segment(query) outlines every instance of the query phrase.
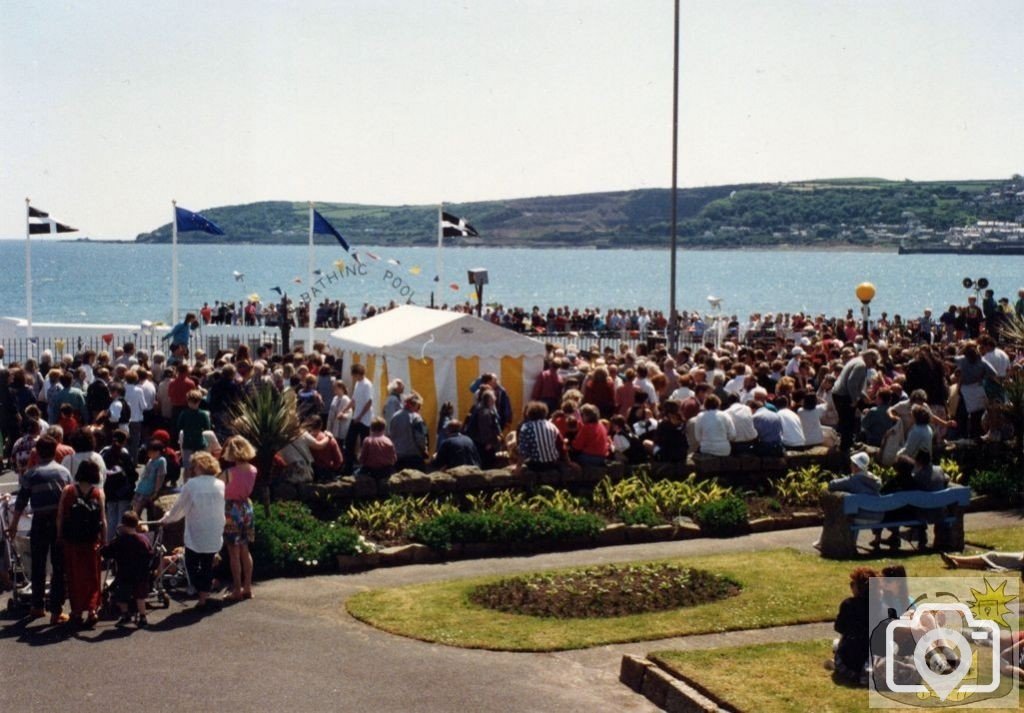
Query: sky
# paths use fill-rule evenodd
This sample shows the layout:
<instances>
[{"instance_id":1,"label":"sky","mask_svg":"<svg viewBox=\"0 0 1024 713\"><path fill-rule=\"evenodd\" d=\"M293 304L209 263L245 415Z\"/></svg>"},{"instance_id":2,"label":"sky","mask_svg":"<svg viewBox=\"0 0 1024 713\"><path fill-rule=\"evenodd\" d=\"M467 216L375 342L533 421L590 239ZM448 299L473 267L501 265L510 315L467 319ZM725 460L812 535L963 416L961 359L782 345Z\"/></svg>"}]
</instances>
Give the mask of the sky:
<instances>
[{"instance_id":1,"label":"sky","mask_svg":"<svg viewBox=\"0 0 1024 713\"><path fill-rule=\"evenodd\" d=\"M24 236L24 198L94 238L128 238L170 221L172 197L191 210L270 199L391 204L451 202L670 186L671 174L672 48L673 4L668 0L356 0L270 2L258 0L115 2L105 0L0 1L0 237ZM681 3L680 186L870 176L898 179L1000 178L1024 171L1024 3L1019 0L705 0Z\"/></svg>"}]
</instances>

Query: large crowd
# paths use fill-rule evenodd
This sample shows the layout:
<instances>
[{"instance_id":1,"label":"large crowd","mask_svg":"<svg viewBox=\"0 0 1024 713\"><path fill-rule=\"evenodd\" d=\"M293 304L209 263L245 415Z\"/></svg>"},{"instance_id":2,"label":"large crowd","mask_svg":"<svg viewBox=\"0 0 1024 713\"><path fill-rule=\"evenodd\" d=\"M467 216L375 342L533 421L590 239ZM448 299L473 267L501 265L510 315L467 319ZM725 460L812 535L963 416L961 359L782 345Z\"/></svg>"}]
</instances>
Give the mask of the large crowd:
<instances>
[{"instance_id":1,"label":"large crowd","mask_svg":"<svg viewBox=\"0 0 1024 713\"><path fill-rule=\"evenodd\" d=\"M1009 311L990 312L989 294L983 307L970 302L933 320L930 310L910 322L883 314L864 337L854 319L754 314L746 325L747 340L735 332L672 353L659 341L587 351L568 339L549 344L546 362L521 413L516 413L496 374L482 373L472 386L474 405L463 414L443 404L436 433L428 433L420 396L395 379L383 404L360 364L347 365L319 344L310 352L273 353L272 344L215 354L189 353L189 334L206 317L191 314L168 335L168 353L145 353L128 342L110 351L52 355L4 365L0 350L0 434L3 457L20 475L14 529L27 510L31 512L33 612L61 622L65 590L52 585L48 604L43 601L46 561L67 579L73 619L96 616L100 547L111 557L138 549L140 520L163 490L184 483L176 504L160 524L185 517L185 562L203 607L209 603L211 558L227 544L232 573L231 599L251 597L252 492L256 481L253 447L232 429L236 406L261 387L294 394L297 413L306 427L301 436L277 454L278 478L300 483L352 474L386 478L400 468L432 469L506 463L533 471L603 465L607 463L684 462L690 454L721 456L749 453L765 456L823 446L851 453L864 445L874 448L878 462L896 467L910 482L933 463L948 442L1004 445L1018 435L1006 409L1008 380L1018 378L1024 358ZM529 321L563 333L628 319L630 328L664 328L663 315L645 310L600 312L561 308L542 316L534 308ZM486 318L514 327L524 312L493 307ZM126 604L137 598L139 583L128 580L118 591ZM856 487L875 488L870 476ZM1023 289L1016 309L1024 311Z\"/></svg>"},{"instance_id":2,"label":"large crowd","mask_svg":"<svg viewBox=\"0 0 1024 713\"><path fill-rule=\"evenodd\" d=\"M536 335L582 333L611 337L667 335L670 325L669 316L663 311L642 306L632 309L561 305L544 308L490 304L483 307L481 317L493 323L518 332ZM956 341L965 337L976 338L984 330L993 335L1013 315L1024 316L1024 289L1018 291L1016 298L996 297L992 289L970 296L964 306L952 304L940 312L929 308L916 315L890 314L884 311L871 324L869 338L875 341L908 337L915 341ZM706 336L743 341L796 333L809 329L821 334L827 330L849 342L854 341L862 328L862 321L851 308L846 314L829 317L823 314L812 315L804 312L752 313L744 320L736 314L683 310L678 313L677 333L688 341L701 341ZM290 326L301 328L309 325L310 303L284 297L280 304L266 304L258 300L206 303L196 312L201 323L277 327L285 320ZM314 307L314 326L321 328L345 327L398 305L393 301L383 306L364 302L357 310L342 301L325 299ZM475 313L477 305L467 302L440 305L441 309Z\"/></svg>"}]
</instances>

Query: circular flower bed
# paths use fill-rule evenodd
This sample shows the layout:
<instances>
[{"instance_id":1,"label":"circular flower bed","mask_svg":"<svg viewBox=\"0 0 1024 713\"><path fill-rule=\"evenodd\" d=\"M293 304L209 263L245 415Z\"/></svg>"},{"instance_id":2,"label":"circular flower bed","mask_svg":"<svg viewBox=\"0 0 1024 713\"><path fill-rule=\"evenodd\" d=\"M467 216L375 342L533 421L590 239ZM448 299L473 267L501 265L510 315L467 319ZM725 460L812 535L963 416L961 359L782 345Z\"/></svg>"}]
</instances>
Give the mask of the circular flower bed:
<instances>
[{"instance_id":1,"label":"circular flower bed","mask_svg":"<svg viewBox=\"0 0 1024 713\"><path fill-rule=\"evenodd\" d=\"M477 605L506 612L536 616L562 618L588 618L613 617L667 610L713 602L739 593L740 587L737 583L706 571L669 564L649 564L645 565L606 565L560 573L541 573L503 579L497 582L476 587L470 594L470 600Z\"/></svg>"}]
</instances>

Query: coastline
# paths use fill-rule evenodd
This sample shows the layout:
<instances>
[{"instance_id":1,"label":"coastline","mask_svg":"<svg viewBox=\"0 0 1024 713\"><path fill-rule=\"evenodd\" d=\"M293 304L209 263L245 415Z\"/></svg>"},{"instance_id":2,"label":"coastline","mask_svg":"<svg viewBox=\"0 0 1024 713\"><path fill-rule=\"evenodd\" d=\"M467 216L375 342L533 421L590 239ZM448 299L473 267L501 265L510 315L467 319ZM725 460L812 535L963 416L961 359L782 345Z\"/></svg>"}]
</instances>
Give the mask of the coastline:
<instances>
[{"instance_id":1,"label":"coastline","mask_svg":"<svg viewBox=\"0 0 1024 713\"><path fill-rule=\"evenodd\" d=\"M805 246L794 244L756 246L734 245L710 246L705 245L689 247L684 244L679 245L680 252L717 252L730 251L753 252L813 252L832 253L837 252L898 254L898 245L879 245L865 246L841 243L843 244ZM544 244L489 244L445 245L445 250L480 249L561 250L567 249L609 251L666 251L670 246L641 245L635 246L616 246L612 247L566 243ZM193 244L238 246L306 246L305 242L218 241L205 240L179 240L179 245ZM145 241L109 239L65 239L52 242L77 244L118 245L169 245L170 241ZM368 244L371 248L434 248L434 244Z\"/></svg>"}]
</instances>

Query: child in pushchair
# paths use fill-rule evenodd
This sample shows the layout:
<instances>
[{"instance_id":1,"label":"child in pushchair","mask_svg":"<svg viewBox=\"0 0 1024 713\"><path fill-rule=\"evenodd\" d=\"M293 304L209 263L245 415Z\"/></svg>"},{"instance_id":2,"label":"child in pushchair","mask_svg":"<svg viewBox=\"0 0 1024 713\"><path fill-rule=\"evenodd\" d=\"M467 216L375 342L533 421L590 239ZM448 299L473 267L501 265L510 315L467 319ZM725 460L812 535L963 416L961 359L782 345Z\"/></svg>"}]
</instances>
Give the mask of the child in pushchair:
<instances>
[{"instance_id":1,"label":"child in pushchair","mask_svg":"<svg viewBox=\"0 0 1024 713\"><path fill-rule=\"evenodd\" d=\"M24 558L29 555L28 536L31 520L31 511L28 507L19 522L18 533L10 534L9 529L13 514L14 498L9 494L0 494L0 571L0 592L10 588L11 596L7 603L8 612L27 609L30 604L31 587L28 575L29 568Z\"/></svg>"},{"instance_id":2,"label":"child in pushchair","mask_svg":"<svg viewBox=\"0 0 1024 713\"><path fill-rule=\"evenodd\" d=\"M134 603L137 614L137 626L142 629L148 625L146 614L146 601L149 594L152 574L153 550L146 535L138 531L139 525L138 516L130 510L122 515L116 537L101 549L101 555L114 563L115 578L109 592L111 601L118 606L121 615L116 625L124 626L131 622L132 616L129 612L129 604Z\"/></svg>"}]
</instances>

